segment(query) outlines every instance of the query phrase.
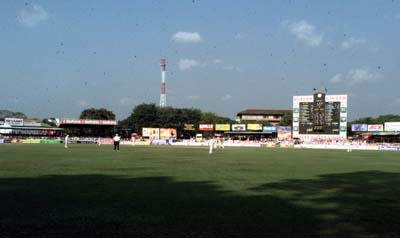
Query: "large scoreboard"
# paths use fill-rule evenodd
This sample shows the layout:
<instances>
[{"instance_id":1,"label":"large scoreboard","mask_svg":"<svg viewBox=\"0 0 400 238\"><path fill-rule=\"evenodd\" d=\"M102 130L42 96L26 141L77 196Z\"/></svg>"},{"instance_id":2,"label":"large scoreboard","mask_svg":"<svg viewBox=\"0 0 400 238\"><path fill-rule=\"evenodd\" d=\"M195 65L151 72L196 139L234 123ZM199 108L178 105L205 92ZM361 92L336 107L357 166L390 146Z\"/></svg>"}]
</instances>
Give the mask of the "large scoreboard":
<instances>
[{"instance_id":1,"label":"large scoreboard","mask_svg":"<svg viewBox=\"0 0 400 238\"><path fill-rule=\"evenodd\" d=\"M293 138L311 139L313 137L340 137L345 138L347 130L347 95L327 95L324 93L315 93L314 95L306 96L293 96Z\"/></svg>"}]
</instances>

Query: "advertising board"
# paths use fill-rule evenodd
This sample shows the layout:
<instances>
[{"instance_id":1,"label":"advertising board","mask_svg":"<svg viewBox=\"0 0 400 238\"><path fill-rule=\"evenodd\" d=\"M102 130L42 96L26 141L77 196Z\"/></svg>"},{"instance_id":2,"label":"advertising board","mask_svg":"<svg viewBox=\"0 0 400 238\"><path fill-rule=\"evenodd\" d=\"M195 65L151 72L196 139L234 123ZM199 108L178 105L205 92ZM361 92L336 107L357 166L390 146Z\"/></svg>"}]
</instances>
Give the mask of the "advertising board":
<instances>
[{"instance_id":1,"label":"advertising board","mask_svg":"<svg viewBox=\"0 0 400 238\"><path fill-rule=\"evenodd\" d=\"M117 125L117 121L115 120L100 120L82 119L61 119L59 122L60 125L66 124L83 125Z\"/></svg>"},{"instance_id":2,"label":"advertising board","mask_svg":"<svg viewBox=\"0 0 400 238\"><path fill-rule=\"evenodd\" d=\"M142 136L144 137L148 137L152 139L159 139L159 136L160 132L159 128L142 128Z\"/></svg>"},{"instance_id":3,"label":"advertising board","mask_svg":"<svg viewBox=\"0 0 400 238\"><path fill-rule=\"evenodd\" d=\"M23 123L23 119L21 118L5 118L4 120L4 124L7 124L13 126L21 126L25 125Z\"/></svg>"},{"instance_id":4,"label":"advertising board","mask_svg":"<svg viewBox=\"0 0 400 238\"><path fill-rule=\"evenodd\" d=\"M263 132L266 133L270 134L275 133L277 132L277 128L273 126L264 126L263 128Z\"/></svg>"},{"instance_id":5,"label":"advertising board","mask_svg":"<svg viewBox=\"0 0 400 238\"><path fill-rule=\"evenodd\" d=\"M291 133L291 127L289 126L278 126L277 129L278 133Z\"/></svg>"},{"instance_id":6,"label":"advertising board","mask_svg":"<svg viewBox=\"0 0 400 238\"><path fill-rule=\"evenodd\" d=\"M246 124L232 124L232 131L246 131Z\"/></svg>"},{"instance_id":7,"label":"advertising board","mask_svg":"<svg viewBox=\"0 0 400 238\"><path fill-rule=\"evenodd\" d=\"M41 140L39 139L22 139L21 141L20 139L20 143L27 144L40 144Z\"/></svg>"},{"instance_id":8,"label":"advertising board","mask_svg":"<svg viewBox=\"0 0 400 238\"><path fill-rule=\"evenodd\" d=\"M61 144L62 142L61 140L57 139L41 139L40 142L40 144Z\"/></svg>"},{"instance_id":9,"label":"advertising board","mask_svg":"<svg viewBox=\"0 0 400 238\"><path fill-rule=\"evenodd\" d=\"M182 130L189 131L194 131L195 130L194 125L195 124L184 124L184 129Z\"/></svg>"},{"instance_id":10,"label":"advertising board","mask_svg":"<svg viewBox=\"0 0 400 238\"><path fill-rule=\"evenodd\" d=\"M354 132L363 132L368 131L368 125L366 124L352 124L351 126L351 130Z\"/></svg>"},{"instance_id":11,"label":"advertising board","mask_svg":"<svg viewBox=\"0 0 400 238\"><path fill-rule=\"evenodd\" d=\"M383 131L384 127L383 124L372 124L368 125L368 131L371 132L379 132Z\"/></svg>"},{"instance_id":12,"label":"advertising board","mask_svg":"<svg viewBox=\"0 0 400 238\"><path fill-rule=\"evenodd\" d=\"M144 141L140 140L136 140L138 141L135 141L135 145L146 145L147 146L151 144L150 140L142 140Z\"/></svg>"},{"instance_id":13,"label":"advertising board","mask_svg":"<svg viewBox=\"0 0 400 238\"><path fill-rule=\"evenodd\" d=\"M212 124L200 124L199 126L199 130L202 131L213 131L214 125Z\"/></svg>"},{"instance_id":14,"label":"advertising board","mask_svg":"<svg viewBox=\"0 0 400 238\"><path fill-rule=\"evenodd\" d=\"M247 130L252 131L261 131L263 129L263 125L261 124L247 124Z\"/></svg>"},{"instance_id":15,"label":"advertising board","mask_svg":"<svg viewBox=\"0 0 400 238\"><path fill-rule=\"evenodd\" d=\"M385 131L400 131L400 122L385 122Z\"/></svg>"},{"instance_id":16,"label":"advertising board","mask_svg":"<svg viewBox=\"0 0 400 238\"><path fill-rule=\"evenodd\" d=\"M291 127L289 126L281 126L277 127L277 136L279 140L287 140L291 138Z\"/></svg>"},{"instance_id":17,"label":"advertising board","mask_svg":"<svg viewBox=\"0 0 400 238\"><path fill-rule=\"evenodd\" d=\"M196 134L196 139L194 140L198 141L202 141L203 139L203 135L201 134Z\"/></svg>"},{"instance_id":18,"label":"advertising board","mask_svg":"<svg viewBox=\"0 0 400 238\"><path fill-rule=\"evenodd\" d=\"M218 131L230 131L230 124L216 124L215 126L215 130Z\"/></svg>"},{"instance_id":19,"label":"advertising board","mask_svg":"<svg viewBox=\"0 0 400 238\"><path fill-rule=\"evenodd\" d=\"M170 128L160 128L160 137L161 139L174 138L176 137L177 133L176 129Z\"/></svg>"}]
</instances>

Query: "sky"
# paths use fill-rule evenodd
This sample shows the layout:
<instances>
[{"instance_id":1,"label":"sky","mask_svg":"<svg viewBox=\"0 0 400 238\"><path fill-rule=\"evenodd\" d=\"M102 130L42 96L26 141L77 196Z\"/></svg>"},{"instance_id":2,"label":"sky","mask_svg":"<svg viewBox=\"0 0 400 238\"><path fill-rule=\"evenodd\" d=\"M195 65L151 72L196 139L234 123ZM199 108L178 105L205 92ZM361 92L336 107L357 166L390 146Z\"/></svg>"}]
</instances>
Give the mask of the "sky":
<instances>
[{"instance_id":1,"label":"sky","mask_svg":"<svg viewBox=\"0 0 400 238\"><path fill-rule=\"evenodd\" d=\"M0 4L0 109L24 112L28 117L49 118L77 118L85 108L107 108L115 113L119 121L129 116L136 105L143 103L159 103L161 75L160 70L160 58L167 58L167 105L179 108L197 108L234 119L239 111L252 108L265 109L291 109L293 95L312 95L313 88L322 89L327 88L329 94L348 94L348 119L387 114L400 114L400 45L400 0L306 1L287 0L265 1L186 0L88 1L26 1L4 0Z\"/></svg>"}]
</instances>

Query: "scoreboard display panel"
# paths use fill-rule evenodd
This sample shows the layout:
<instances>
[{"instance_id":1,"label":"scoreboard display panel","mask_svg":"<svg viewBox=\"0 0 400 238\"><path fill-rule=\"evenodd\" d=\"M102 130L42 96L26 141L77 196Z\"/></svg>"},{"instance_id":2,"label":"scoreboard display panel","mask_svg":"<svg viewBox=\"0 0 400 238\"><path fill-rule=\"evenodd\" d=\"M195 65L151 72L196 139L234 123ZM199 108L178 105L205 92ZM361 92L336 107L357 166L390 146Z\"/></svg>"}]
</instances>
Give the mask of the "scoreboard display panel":
<instances>
[{"instance_id":1,"label":"scoreboard display panel","mask_svg":"<svg viewBox=\"0 0 400 238\"><path fill-rule=\"evenodd\" d=\"M306 96L293 96L293 137L303 138L302 137L310 138L314 136L331 136L346 137L347 131L347 95L327 95L324 93L315 93L317 94Z\"/></svg>"},{"instance_id":2,"label":"scoreboard display panel","mask_svg":"<svg viewBox=\"0 0 400 238\"><path fill-rule=\"evenodd\" d=\"M314 110L314 104L309 102L302 102L299 106L299 134L340 134L340 102L325 102L323 112L318 115L313 114L317 114Z\"/></svg>"}]
</instances>

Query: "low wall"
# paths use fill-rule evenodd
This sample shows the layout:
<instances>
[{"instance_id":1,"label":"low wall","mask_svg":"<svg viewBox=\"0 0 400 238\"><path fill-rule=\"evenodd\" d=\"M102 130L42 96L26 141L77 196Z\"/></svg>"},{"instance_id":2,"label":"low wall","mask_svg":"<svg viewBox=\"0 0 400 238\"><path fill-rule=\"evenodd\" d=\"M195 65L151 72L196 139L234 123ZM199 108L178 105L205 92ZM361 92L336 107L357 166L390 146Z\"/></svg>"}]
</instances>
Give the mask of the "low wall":
<instances>
[{"instance_id":1,"label":"low wall","mask_svg":"<svg viewBox=\"0 0 400 238\"><path fill-rule=\"evenodd\" d=\"M134 144L135 145L144 145L148 146L152 143L148 140L146 141L140 141L136 140Z\"/></svg>"},{"instance_id":2,"label":"low wall","mask_svg":"<svg viewBox=\"0 0 400 238\"><path fill-rule=\"evenodd\" d=\"M61 140L55 139L57 140L45 139L23 139L21 140L12 142L15 143L32 144L60 144L61 142Z\"/></svg>"},{"instance_id":3,"label":"low wall","mask_svg":"<svg viewBox=\"0 0 400 238\"><path fill-rule=\"evenodd\" d=\"M171 143L171 145L178 146L209 146L208 142L204 141L205 142L186 141L182 141L184 142L175 142ZM261 147L260 143L249 143L243 142L239 143L235 143L223 142L224 146L229 147Z\"/></svg>"},{"instance_id":4,"label":"low wall","mask_svg":"<svg viewBox=\"0 0 400 238\"><path fill-rule=\"evenodd\" d=\"M18 143L28 144L40 144L40 141L42 140L38 139L23 139L18 141L20 142ZM17 143L19 142L15 142Z\"/></svg>"},{"instance_id":5,"label":"low wall","mask_svg":"<svg viewBox=\"0 0 400 238\"><path fill-rule=\"evenodd\" d=\"M61 144L62 142L62 141L57 139L55 140L40 140L40 143L43 144Z\"/></svg>"},{"instance_id":6,"label":"low wall","mask_svg":"<svg viewBox=\"0 0 400 238\"><path fill-rule=\"evenodd\" d=\"M346 150L349 148L351 148L353 150L380 150L381 148L381 146L377 145L370 145L366 144L358 145L344 145L330 144L332 145L326 144L301 144L293 146L296 148L300 148L319 149L339 149Z\"/></svg>"},{"instance_id":7,"label":"low wall","mask_svg":"<svg viewBox=\"0 0 400 238\"><path fill-rule=\"evenodd\" d=\"M207 142L203 142L187 141L184 141L180 142L175 142L171 143L171 145L176 146L208 146L208 143Z\"/></svg>"}]
</instances>

